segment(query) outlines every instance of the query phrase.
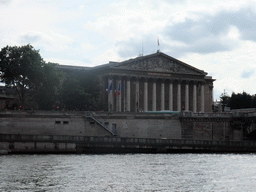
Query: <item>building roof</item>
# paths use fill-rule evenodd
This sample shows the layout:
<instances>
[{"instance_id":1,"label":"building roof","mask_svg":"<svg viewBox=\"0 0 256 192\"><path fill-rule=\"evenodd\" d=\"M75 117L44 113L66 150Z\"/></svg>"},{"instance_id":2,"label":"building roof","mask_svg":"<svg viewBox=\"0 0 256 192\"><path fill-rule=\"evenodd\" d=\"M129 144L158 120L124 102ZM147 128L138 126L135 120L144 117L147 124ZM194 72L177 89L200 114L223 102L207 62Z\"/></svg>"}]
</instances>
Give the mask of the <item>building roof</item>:
<instances>
[{"instance_id":1,"label":"building roof","mask_svg":"<svg viewBox=\"0 0 256 192\"><path fill-rule=\"evenodd\" d=\"M58 65L58 68L64 70L79 70L79 71L83 70L87 71L92 70L118 69L134 70L153 71L179 73L189 73L189 74L193 73L199 75L207 75L207 73L190 65L172 57L159 51L157 52L149 55L141 56L120 62L118 62L110 61L109 63L100 65L93 67L72 66L66 65Z\"/></svg>"},{"instance_id":2,"label":"building roof","mask_svg":"<svg viewBox=\"0 0 256 192\"><path fill-rule=\"evenodd\" d=\"M207 75L207 73L179 60L161 52L156 53L144 56L141 56L121 62L114 62L109 64L108 67L111 68L117 68L124 69L137 70L150 71L154 71L172 73L180 73L184 74L185 73L197 75Z\"/></svg>"}]
</instances>

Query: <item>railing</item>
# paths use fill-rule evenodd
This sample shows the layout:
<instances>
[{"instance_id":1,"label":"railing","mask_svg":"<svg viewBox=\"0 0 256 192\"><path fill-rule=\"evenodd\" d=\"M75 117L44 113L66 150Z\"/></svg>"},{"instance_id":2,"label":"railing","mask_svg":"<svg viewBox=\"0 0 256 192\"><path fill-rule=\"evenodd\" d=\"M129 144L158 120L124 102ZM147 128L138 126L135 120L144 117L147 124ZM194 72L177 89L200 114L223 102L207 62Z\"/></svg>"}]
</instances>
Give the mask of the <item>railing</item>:
<instances>
[{"instance_id":1,"label":"railing","mask_svg":"<svg viewBox=\"0 0 256 192\"><path fill-rule=\"evenodd\" d=\"M180 115L182 117L232 117L232 113L203 113L197 112L199 113L189 112L181 112Z\"/></svg>"},{"instance_id":2,"label":"railing","mask_svg":"<svg viewBox=\"0 0 256 192\"><path fill-rule=\"evenodd\" d=\"M104 125L104 120L98 115L94 112L86 112L86 115L87 117L92 119L106 130L112 134L112 135L116 136L116 133L112 131L109 127Z\"/></svg>"}]
</instances>

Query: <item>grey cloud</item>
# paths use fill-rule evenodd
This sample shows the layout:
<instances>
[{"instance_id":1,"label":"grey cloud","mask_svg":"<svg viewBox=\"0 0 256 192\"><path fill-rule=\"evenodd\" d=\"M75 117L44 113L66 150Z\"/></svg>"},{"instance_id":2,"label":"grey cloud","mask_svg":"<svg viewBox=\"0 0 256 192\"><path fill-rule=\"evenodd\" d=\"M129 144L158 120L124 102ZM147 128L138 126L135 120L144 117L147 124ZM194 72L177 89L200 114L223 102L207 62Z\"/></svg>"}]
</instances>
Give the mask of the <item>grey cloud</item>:
<instances>
[{"instance_id":1,"label":"grey cloud","mask_svg":"<svg viewBox=\"0 0 256 192\"><path fill-rule=\"evenodd\" d=\"M207 27L210 28L215 28L218 24L221 28L221 32L228 32L224 30L226 30L231 26L236 26L239 31L241 35L241 38L245 40L251 40L256 41L256 19L255 21L256 14L255 10L250 7L244 7L237 11L222 11L220 12L215 16L211 18L209 17L210 21L211 19L211 24Z\"/></svg>"},{"instance_id":2,"label":"grey cloud","mask_svg":"<svg viewBox=\"0 0 256 192\"><path fill-rule=\"evenodd\" d=\"M38 34L27 34L25 35L24 35L20 37L20 41L23 43L33 43L37 42L43 38Z\"/></svg>"},{"instance_id":3,"label":"grey cloud","mask_svg":"<svg viewBox=\"0 0 256 192\"><path fill-rule=\"evenodd\" d=\"M249 7L250 8L244 8L242 9L238 12L233 15L234 16L232 20L229 22L232 23L233 21L233 25L237 26L241 34L241 37L246 40L251 40L256 41L256 22L255 17L256 19L256 13L253 9Z\"/></svg>"},{"instance_id":4,"label":"grey cloud","mask_svg":"<svg viewBox=\"0 0 256 192\"><path fill-rule=\"evenodd\" d=\"M156 52L158 48L157 43L157 38L155 38L155 39L150 36L146 35L145 37L141 38L132 38L127 41L119 41L116 45L118 48L118 54L123 58L128 58L140 55L141 54L145 55L150 54Z\"/></svg>"},{"instance_id":5,"label":"grey cloud","mask_svg":"<svg viewBox=\"0 0 256 192\"><path fill-rule=\"evenodd\" d=\"M255 71L253 70L246 70L242 72L241 77L242 78L248 79L249 78L255 74Z\"/></svg>"},{"instance_id":6,"label":"grey cloud","mask_svg":"<svg viewBox=\"0 0 256 192\"><path fill-rule=\"evenodd\" d=\"M8 4L13 0L0 0L0 4Z\"/></svg>"},{"instance_id":7,"label":"grey cloud","mask_svg":"<svg viewBox=\"0 0 256 192\"><path fill-rule=\"evenodd\" d=\"M256 18L256 12L250 7L246 7L236 11L221 11L214 15L209 15L205 14L197 15L202 19L196 20L188 19L183 22L168 26L164 29L163 33L165 37L171 41L177 41L185 44L185 47L179 47L180 51L189 52L207 53L211 53L221 51L229 51L236 48L238 46L238 42L227 37L230 27L235 26L239 31L241 35L240 39L256 41L256 22L254 18Z\"/></svg>"},{"instance_id":8,"label":"grey cloud","mask_svg":"<svg viewBox=\"0 0 256 192\"><path fill-rule=\"evenodd\" d=\"M163 0L166 2L172 4L183 4L188 0Z\"/></svg>"},{"instance_id":9,"label":"grey cloud","mask_svg":"<svg viewBox=\"0 0 256 192\"><path fill-rule=\"evenodd\" d=\"M199 19L197 20L187 19L183 22L178 23L166 26L161 34L165 39L166 44L161 44L160 48L164 48L166 53L168 53L175 57L179 57L189 53L198 53L203 54L214 53L224 51L230 51L235 49L239 46L239 42L237 40L229 38L228 34L231 27L236 27L240 34L240 39L256 41L256 19L256 11L251 8L253 6L248 6L235 11L233 10L224 10L220 11L214 15L198 13L196 13ZM130 56L138 55L141 45L142 37L137 39L131 39L127 41L118 42L117 46L119 50L119 55L126 58ZM156 51L156 40L151 38L155 35L148 35L144 39L144 47L150 50L143 53L151 53ZM180 44L175 43L173 42L179 42Z\"/></svg>"}]
</instances>

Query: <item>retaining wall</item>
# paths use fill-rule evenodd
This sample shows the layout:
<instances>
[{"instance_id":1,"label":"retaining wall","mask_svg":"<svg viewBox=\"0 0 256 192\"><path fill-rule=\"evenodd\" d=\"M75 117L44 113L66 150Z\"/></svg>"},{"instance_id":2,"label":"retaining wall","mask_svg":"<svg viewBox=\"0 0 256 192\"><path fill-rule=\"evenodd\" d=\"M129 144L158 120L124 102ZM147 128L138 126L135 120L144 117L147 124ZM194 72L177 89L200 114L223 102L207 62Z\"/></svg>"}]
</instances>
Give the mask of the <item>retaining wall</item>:
<instances>
[{"instance_id":1,"label":"retaining wall","mask_svg":"<svg viewBox=\"0 0 256 192\"><path fill-rule=\"evenodd\" d=\"M188 117L177 114L141 113L97 113L101 122L119 137L140 138L171 139L200 140L225 141L225 140L236 141L243 141L243 130L241 126L235 129L232 125L232 116L208 116L206 115L198 117ZM0 134L17 134L40 135L56 135L79 136L112 136L112 134L104 129L104 128L92 119L87 117L85 112L46 112L38 111L32 112L9 111L0 113Z\"/></svg>"}]
</instances>

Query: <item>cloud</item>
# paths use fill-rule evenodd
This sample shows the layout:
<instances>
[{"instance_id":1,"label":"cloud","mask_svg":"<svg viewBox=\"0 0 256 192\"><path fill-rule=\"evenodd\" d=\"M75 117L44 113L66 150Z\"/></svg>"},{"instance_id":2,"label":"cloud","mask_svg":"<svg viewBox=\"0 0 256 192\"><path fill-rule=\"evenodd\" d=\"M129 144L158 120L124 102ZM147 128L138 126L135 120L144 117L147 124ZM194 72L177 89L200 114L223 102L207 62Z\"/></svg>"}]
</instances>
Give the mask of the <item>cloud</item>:
<instances>
[{"instance_id":1,"label":"cloud","mask_svg":"<svg viewBox=\"0 0 256 192\"><path fill-rule=\"evenodd\" d=\"M53 58L44 58L45 61L48 62L56 63L62 65L70 65L79 66L83 66L88 67L89 65L87 64L91 62L92 61L88 60L84 62L79 60L69 60Z\"/></svg>"},{"instance_id":2,"label":"cloud","mask_svg":"<svg viewBox=\"0 0 256 192\"><path fill-rule=\"evenodd\" d=\"M233 92L237 93L242 91L241 89L242 85L243 81L242 83L238 78L232 77L234 78L230 77L225 77L227 78L224 78L215 82L215 86L218 86L219 87L218 91L221 92L221 90L225 90L227 93L231 94Z\"/></svg>"},{"instance_id":3,"label":"cloud","mask_svg":"<svg viewBox=\"0 0 256 192\"><path fill-rule=\"evenodd\" d=\"M42 35L37 34L33 34L29 33L24 35L23 34L20 38L20 41L23 43L29 43L33 44L43 39Z\"/></svg>"},{"instance_id":4,"label":"cloud","mask_svg":"<svg viewBox=\"0 0 256 192\"><path fill-rule=\"evenodd\" d=\"M157 36L153 35L146 35L142 37L132 38L128 39L130 40L118 41L116 44L117 49L118 53L119 56L125 59L136 56L141 55L145 55L153 53L157 51L158 50L157 41Z\"/></svg>"},{"instance_id":5,"label":"cloud","mask_svg":"<svg viewBox=\"0 0 256 192\"><path fill-rule=\"evenodd\" d=\"M240 32L241 36L241 39L248 40L256 41L256 23L255 19L256 15L256 10L251 7L243 7L245 8L241 8L240 10L236 12L232 12L227 14L223 13L223 15L227 17L227 22L237 27Z\"/></svg>"},{"instance_id":6,"label":"cloud","mask_svg":"<svg viewBox=\"0 0 256 192\"><path fill-rule=\"evenodd\" d=\"M164 25L167 20L168 20L166 16L168 12L167 8L166 3L160 2L155 3L152 1L143 0L139 1L125 0L110 4L104 11L97 16L95 20L87 21L84 25L84 29L88 31L92 31L107 38L110 38L114 40L121 41L125 39L128 40L131 38L137 37L142 34L155 33L156 29L161 29Z\"/></svg>"},{"instance_id":7,"label":"cloud","mask_svg":"<svg viewBox=\"0 0 256 192\"><path fill-rule=\"evenodd\" d=\"M236 49L239 45L239 40L249 40L256 41L256 22L255 20L256 14L255 10L250 7L245 7L238 10L228 11L230 10L223 10L218 12L214 14L208 14L198 13L196 19L192 19L188 18L182 22L174 23L170 22L170 23L163 31L163 36L169 40L172 44L171 48L175 49L179 49L180 55L190 53L198 53L205 54L218 52L223 51L230 51ZM236 37L232 36L231 31L235 31L233 30L236 29Z\"/></svg>"},{"instance_id":8,"label":"cloud","mask_svg":"<svg viewBox=\"0 0 256 192\"><path fill-rule=\"evenodd\" d=\"M177 57L179 57L191 53L207 54L234 50L238 48L243 40L247 40L256 41L256 17L256 12L252 7L254 6L247 6L237 9L227 9L218 11L214 13L196 12L191 11L190 18L188 12L185 18L183 14L184 19L175 19L172 17L164 24L169 23L164 27L160 27L156 30L149 29L146 31L138 30L141 27L135 27L140 22L144 23L145 19L139 15L141 19L137 20L131 17L129 21L133 21L134 27L135 30L129 29L125 32L130 34L125 38L119 39L116 44L118 47L120 56L124 57L131 56L138 53L138 48L142 41L147 42L145 45L151 46L154 45L156 35L161 36L163 40L161 44L161 49L167 51ZM144 24L140 26L146 26ZM154 24L153 21L151 26ZM153 28L157 29L157 27Z\"/></svg>"},{"instance_id":9,"label":"cloud","mask_svg":"<svg viewBox=\"0 0 256 192\"><path fill-rule=\"evenodd\" d=\"M241 75L240 77L243 78L247 79L254 75L255 73L255 71L253 70L244 70Z\"/></svg>"},{"instance_id":10,"label":"cloud","mask_svg":"<svg viewBox=\"0 0 256 192\"><path fill-rule=\"evenodd\" d=\"M95 49L95 47L89 43L82 43L81 48L85 51L94 51Z\"/></svg>"},{"instance_id":11,"label":"cloud","mask_svg":"<svg viewBox=\"0 0 256 192\"><path fill-rule=\"evenodd\" d=\"M183 4L188 0L175 0L177 1L173 0L164 0L164 1L173 5L174 4Z\"/></svg>"},{"instance_id":12,"label":"cloud","mask_svg":"<svg viewBox=\"0 0 256 192\"><path fill-rule=\"evenodd\" d=\"M96 57L94 59L92 63L93 63L92 66L98 65L101 64L105 64L109 62L110 61L122 61L119 55L117 54L115 49L111 49L111 48L107 50L100 54Z\"/></svg>"},{"instance_id":13,"label":"cloud","mask_svg":"<svg viewBox=\"0 0 256 192\"><path fill-rule=\"evenodd\" d=\"M170 45L174 49L178 49L180 53L184 53L193 52L205 54L206 53L212 53L220 51L231 50L233 46L231 45L236 43L234 42L227 41L227 35L228 31L225 26L223 28L219 26L212 29L208 26L212 24L208 21L195 21L188 18L185 22L179 23L173 25L167 26L163 32L165 37L171 41L175 41ZM174 43L179 41L179 44ZM219 29L222 28L222 30ZM226 32L226 37L225 35Z\"/></svg>"},{"instance_id":14,"label":"cloud","mask_svg":"<svg viewBox=\"0 0 256 192\"><path fill-rule=\"evenodd\" d=\"M69 45L73 42L73 39L69 37L62 34L49 31L48 33L44 33L36 31L33 31L19 36L19 40L18 41L22 44L28 44L28 43L32 44L36 46L41 46L49 50L53 51L57 51L65 49L67 49Z\"/></svg>"},{"instance_id":15,"label":"cloud","mask_svg":"<svg viewBox=\"0 0 256 192\"><path fill-rule=\"evenodd\" d=\"M7 4L11 3L12 0L0 0L0 4Z\"/></svg>"}]
</instances>

